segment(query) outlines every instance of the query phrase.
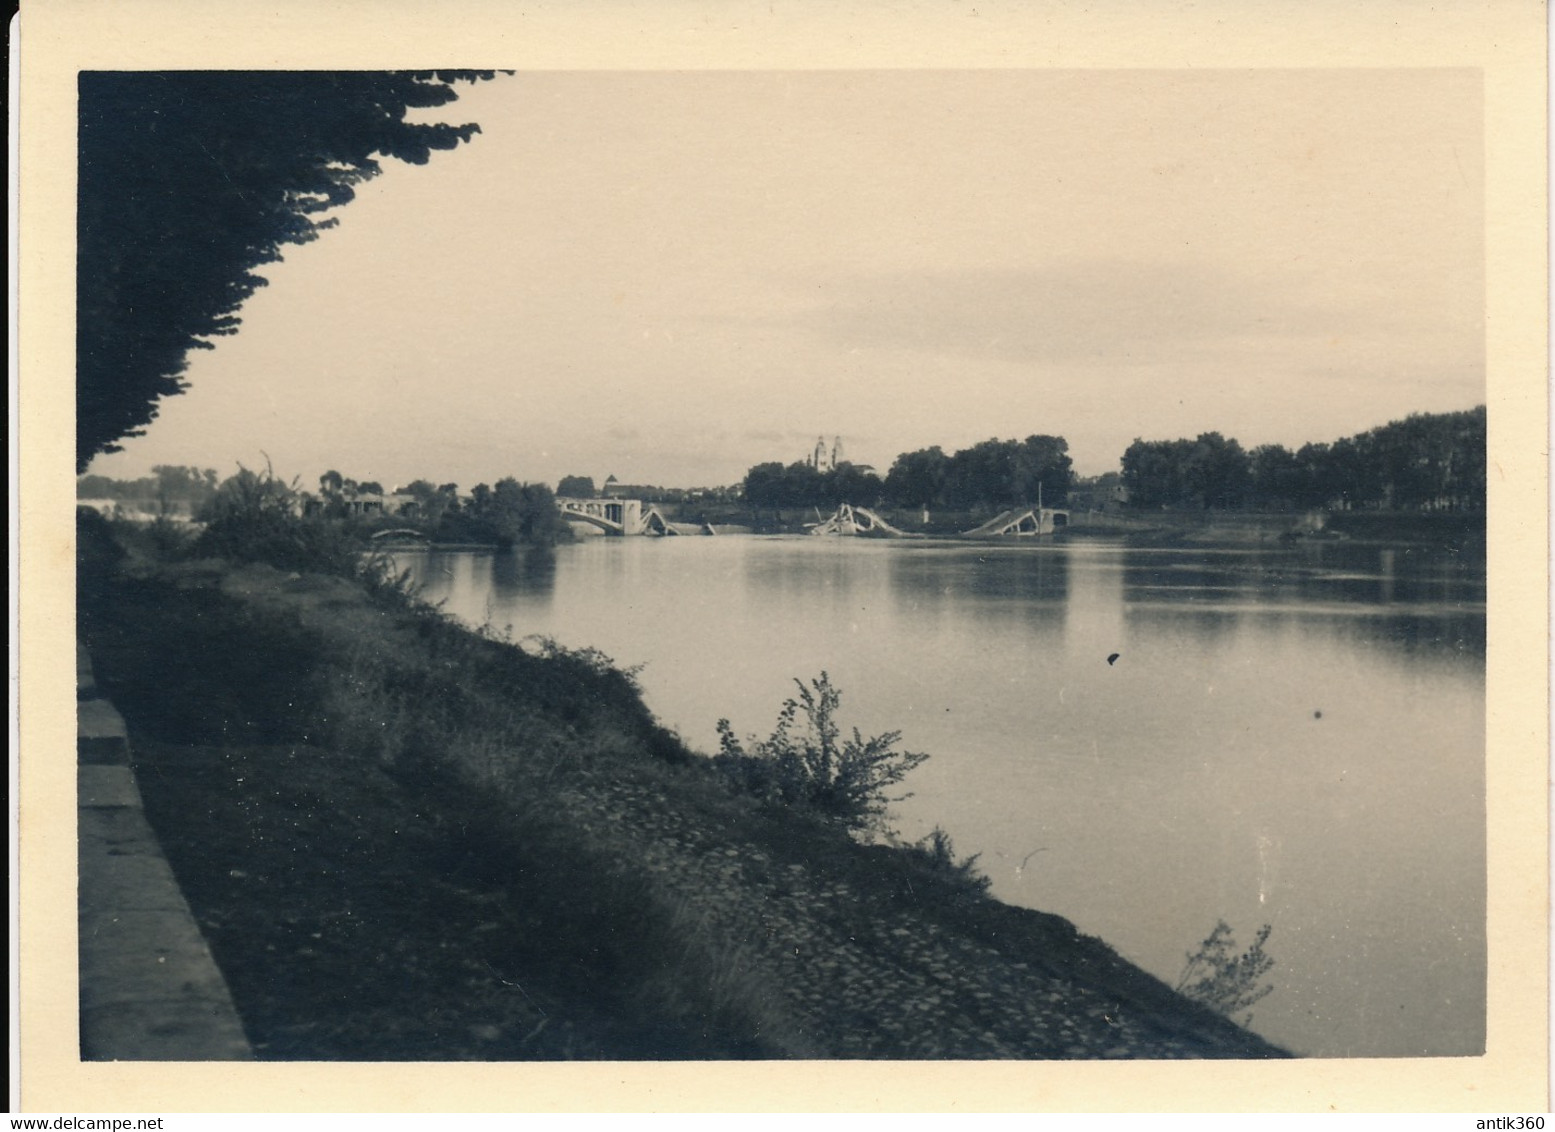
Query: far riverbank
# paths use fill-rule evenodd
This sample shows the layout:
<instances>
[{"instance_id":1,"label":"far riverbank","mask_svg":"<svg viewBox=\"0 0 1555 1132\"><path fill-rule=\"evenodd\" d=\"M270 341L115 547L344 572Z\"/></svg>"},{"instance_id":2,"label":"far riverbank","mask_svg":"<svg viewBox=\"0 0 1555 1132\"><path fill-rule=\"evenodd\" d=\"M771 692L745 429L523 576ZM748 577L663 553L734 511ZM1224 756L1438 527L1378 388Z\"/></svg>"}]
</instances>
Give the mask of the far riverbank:
<instances>
[{"instance_id":1,"label":"far riverbank","mask_svg":"<svg viewBox=\"0 0 1555 1132\"><path fill-rule=\"evenodd\" d=\"M1433 546L1483 554L1485 542L1484 513L1356 510L1305 513L1218 511L1151 511L1123 508L1104 511L1073 510L1063 536L1119 536L1148 543L1215 544L1273 543L1306 539L1339 538L1365 543ZM824 508L755 508L745 504L698 504L657 504L673 522L711 524L715 531L736 530L764 534L801 534L832 513ZM992 517L993 511L932 511L904 508L882 508L877 511L891 525L907 533L929 537L957 537Z\"/></svg>"}]
</instances>

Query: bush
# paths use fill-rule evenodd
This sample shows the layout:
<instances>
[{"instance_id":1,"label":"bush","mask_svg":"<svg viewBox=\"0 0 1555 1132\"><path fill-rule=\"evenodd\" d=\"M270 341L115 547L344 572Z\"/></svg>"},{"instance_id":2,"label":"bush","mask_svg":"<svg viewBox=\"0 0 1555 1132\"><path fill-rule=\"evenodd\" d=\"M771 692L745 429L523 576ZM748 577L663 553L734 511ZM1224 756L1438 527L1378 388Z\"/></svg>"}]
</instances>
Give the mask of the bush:
<instances>
[{"instance_id":1,"label":"bush","mask_svg":"<svg viewBox=\"0 0 1555 1132\"><path fill-rule=\"evenodd\" d=\"M192 548L199 555L265 563L282 569L356 576L362 550L357 539L339 524L300 515L298 489L275 476L268 467L260 474L240 466L239 472L221 484L201 515L208 524Z\"/></svg>"},{"instance_id":2,"label":"bush","mask_svg":"<svg viewBox=\"0 0 1555 1132\"><path fill-rule=\"evenodd\" d=\"M976 895L986 895L991 887L991 880L975 868L981 854L976 854L964 859L957 859L951 837L937 825L929 835L907 847L908 851L925 864L935 873L942 875L958 888Z\"/></svg>"},{"instance_id":3,"label":"bush","mask_svg":"<svg viewBox=\"0 0 1555 1132\"><path fill-rule=\"evenodd\" d=\"M93 592L104 585L116 573L126 556L126 552L116 539L110 521L94 509L87 507L78 507L76 511L76 528L77 532L76 563L78 588L84 592Z\"/></svg>"},{"instance_id":4,"label":"bush","mask_svg":"<svg viewBox=\"0 0 1555 1132\"><path fill-rule=\"evenodd\" d=\"M1258 932L1252 945L1238 955L1231 927L1222 920L1196 951L1187 955L1187 960L1175 990L1229 1018L1250 1008L1274 990L1272 985L1257 986L1273 965L1275 961L1264 953L1263 947L1272 931L1272 925L1265 924ZM1245 1026L1250 1023L1252 1015L1248 1011L1240 1022Z\"/></svg>"},{"instance_id":5,"label":"bush","mask_svg":"<svg viewBox=\"0 0 1555 1132\"><path fill-rule=\"evenodd\" d=\"M171 520L165 516L159 515L145 529L146 540L161 559L166 560L177 559L187 553L194 541L194 534L187 526Z\"/></svg>"},{"instance_id":6,"label":"bush","mask_svg":"<svg viewBox=\"0 0 1555 1132\"><path fill-rule=\"evenodd\" d=\"M884 830L888 804L910 795L891 797L886 793L929 757L925 754L894 750L901 733L893 731L865 740L855 727L850 738L843 739L836 717L840 696L824 671L808 686L796 679L799 695L784 702L773 734L766 740L749 739L749 749L735 737L728 719L719 719L720 752L714 759L715 767L737 788L778 803L813 810L855 832Z\"/></svg>"}]
</instances>

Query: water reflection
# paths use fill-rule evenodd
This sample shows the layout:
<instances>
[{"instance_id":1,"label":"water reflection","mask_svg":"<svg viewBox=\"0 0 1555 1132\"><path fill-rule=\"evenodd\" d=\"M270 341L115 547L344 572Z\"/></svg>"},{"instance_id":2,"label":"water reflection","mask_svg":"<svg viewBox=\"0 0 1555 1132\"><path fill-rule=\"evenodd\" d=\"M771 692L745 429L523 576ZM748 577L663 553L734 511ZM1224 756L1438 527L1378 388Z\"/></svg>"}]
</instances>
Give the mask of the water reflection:
<instances>
[{"instance_id":1,"label":"water reflection","mask_svg":"<svg viewBox=\"0 0 1555 1132\"><path fill-rule=\"evenodd\" d=\"M886 556L892 598L903 616L923 615L933 619L953 610L956 616L994 622L1008 621L1062 628L1070 596L1070 556L1047 545L994 549L970 554L964 546L916 548Z\"/></svg>"},{"instance_id":2,"label":"water reflection","mask_svg":"<svg viewBox=\"0 0 1555 1132\"><path fill-rule=\"evenodd\" d=\"M556 576L556 554L549 546L495 552L491 557L490 577L493 590L499 597L506 599L525 597L544 601L550 599L554 591Z\"/></svg>"},{"instance_id":3,"label":"water reflection","mask_svg":"<svg viewBox=\"0 0 1555 1132\"><path fill-rule=\"evenodd\" d=\"M1207 634L1225 634L1247 616L1312 625L1317 631L1417 654L1434 652L1468 658L1484 657L1485 586L1483 569L1456 556L1426 549L1317 544L1278 550L1202 550L1128 548L1121 552L1127 620L1140 627L1191 617Z\"/></svg>"}]
</instances>

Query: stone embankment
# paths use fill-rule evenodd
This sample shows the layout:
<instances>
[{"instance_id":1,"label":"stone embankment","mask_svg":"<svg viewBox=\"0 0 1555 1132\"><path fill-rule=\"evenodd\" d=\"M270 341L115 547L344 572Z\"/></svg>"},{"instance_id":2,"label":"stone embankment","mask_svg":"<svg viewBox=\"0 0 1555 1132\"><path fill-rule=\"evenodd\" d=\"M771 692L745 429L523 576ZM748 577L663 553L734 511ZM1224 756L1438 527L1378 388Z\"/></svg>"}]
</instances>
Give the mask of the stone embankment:
<instances>
[{"instance_id":1,"label":"stone embankment","mask_svg":"<svg viewBox=\"0 0 1555 1132\"><path fill-rule=\"evenodd\" d=\"M78 647L78 870L80 1049L82 1060L243 1060L252 1055L226 985L146 818L130 759L127 729L117 710L97 692L88 652Z\"/></svg>"},{"instance_id":2,"label":"stone embankment","mask_svg":"<svg viewBox=\"0 0 1555 1132\"><path fill-rule=\"evenodd\" d=\"M815 1057L911 1059L1279 1057L1284 1052L1181 997L1057 918L993 904L994 916L960 924L868 884L831 875L824 862L785 859L773 848L737 848L685 819L668 798L638 784L618 783L560 802L583 822L601 822L631 834L642 867L668 888L680 888L710 934L736 940L747 966L768 986L769 1006L790 1036ZM1052 940L1034 942L1033 923L1040 921Z\"/></svg>"}]
</instances>

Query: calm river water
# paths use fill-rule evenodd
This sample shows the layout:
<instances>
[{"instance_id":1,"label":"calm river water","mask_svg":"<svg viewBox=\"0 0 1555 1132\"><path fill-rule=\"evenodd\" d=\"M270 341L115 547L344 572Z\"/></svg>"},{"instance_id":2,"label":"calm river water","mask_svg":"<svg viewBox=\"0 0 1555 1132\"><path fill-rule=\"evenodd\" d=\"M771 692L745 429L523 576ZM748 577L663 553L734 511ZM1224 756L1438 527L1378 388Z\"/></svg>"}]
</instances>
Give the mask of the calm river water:
<instances>
[{"instance_id":1,"label":"calm river water","mask_svg":"<svg viewBox=\"0 0 1555 1132\"><path fill-rule=\"evenodd\" d=\"M1189 952L1224 918L1244 946L1268 922L1275 991L1253 1009L1253 1029L1297 1052L1315 1056L1469 1055L1483 1051L1485 998L1484 567L1438 552L1325 543L1290 549L1157 549L1087 539L1008 545L790 537L588 538L546 556L427 552L402 555L431 599L469 623L601 649L623 665L637 665L650 709L698 750L716 751L716 720L728 716L738 734L767 734L794 681L826 670L843 694L843 723L869 733L899 729L903 747L932 754L906 783L916 794L894 807L896 829L911 839L943 826L961 856L977 853L999 899L1060 914L1171 983Z\"/></svg>"}]
</instances>

